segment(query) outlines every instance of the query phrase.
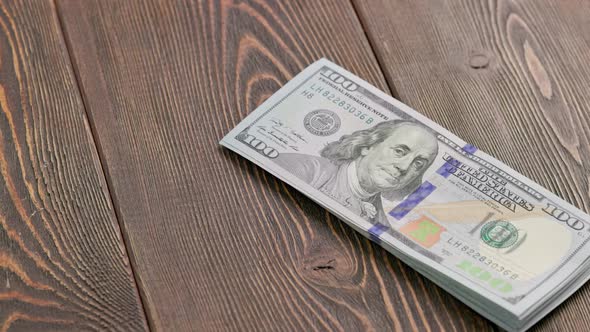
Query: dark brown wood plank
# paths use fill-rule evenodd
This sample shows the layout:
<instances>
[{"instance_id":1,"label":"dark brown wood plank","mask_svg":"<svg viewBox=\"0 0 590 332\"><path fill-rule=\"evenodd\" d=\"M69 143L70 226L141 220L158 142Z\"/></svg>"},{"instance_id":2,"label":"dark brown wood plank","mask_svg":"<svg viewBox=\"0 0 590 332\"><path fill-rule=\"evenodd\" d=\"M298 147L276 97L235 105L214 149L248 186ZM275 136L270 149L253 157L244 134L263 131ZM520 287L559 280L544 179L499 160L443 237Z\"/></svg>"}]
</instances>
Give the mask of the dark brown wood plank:
<instances>
[{"instance_id":1,"label":"dark brown wood plank","mask_svg":"<svg viewBox=\"0 0 590 332\"><path fill-rule=\"evenodd\" d=\"M66 0L57 2L87 104L108 173L116 207L125 229L151 325L157 330L442 330L490 329L486 322L383 250L362 237L306 198L235 154L218 147L218 141L252 110L304 67L322 56L335 60L386 91L386 85L351 3L340 1L108 1L84 1Z\"/></svg>"},{"instance_id":2,"label":"dark brown wood plank","mask_svg":"<svg viewBox=\"0 0 590 332\"><path fill-rule=\"evenodd\" d=\"M427 1L354 0L354 2L390 85L394 86L397 96L403 101L473 144L501 160L583 210L590 212L590 201L588 180L590 175L590 97L590 71L588 66L590 25L588 18L590 3L583 1L538 0L518 1ZM584 287L538 326L538 330L590 330L590 287Z\"/></svg>"},{"instance_id":3,"label":"dark brown wood plank","mask_svg":"<svg viewBox=\"0 0 590 332\"><path fill-rule=\"evenodd\" d=\"M73 331L88 330L139 331L147 329L147 324L99 160L60 27L55 6L52 1L0 1L0 331Z\"/></svg>"}]
</instances>

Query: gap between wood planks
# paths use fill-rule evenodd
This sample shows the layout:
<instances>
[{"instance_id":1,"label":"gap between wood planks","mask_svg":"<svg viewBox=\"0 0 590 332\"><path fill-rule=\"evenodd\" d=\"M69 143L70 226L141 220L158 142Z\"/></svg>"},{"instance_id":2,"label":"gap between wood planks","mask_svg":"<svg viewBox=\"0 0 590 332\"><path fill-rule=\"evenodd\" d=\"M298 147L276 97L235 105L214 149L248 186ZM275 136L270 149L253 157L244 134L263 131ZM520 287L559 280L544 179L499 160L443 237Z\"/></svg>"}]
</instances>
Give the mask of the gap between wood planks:
<instances>
[{"instance_id":1,"label":"gap between wood planks","mask_svg":"<svg viewBox=\"0 0 590 332\"><path fill-rule=\"evenodd\" d=\"M374 44L373 38L369 35L368 30L364 21L362 17L359 13L357 6L354 0L349 0L366 39L371 48L371 52L374 56L376 60L377 65L379 68L385 79L386 84L392 97L396 99L400 100L398 92L395 87L388 78L384 69L385 68L380 56L376 52L376 48Z\"/></svg>"},{"instance_id":2,"label":"gap between wood planks","mask_svg":"<svg viewBox=\"0 0 590 332\"><path fill-rule=\"evenodd\" d=\"M59 6L55 0L51 0L57 19L61 38L66 46L68 59L70 63L70 68L72 68L76 82L77 92L82 100L84 111L84 120L88 125L88 129L94 143L94 147L99 157L99 161L101 170L104 175L107 187L108 199L113 207L125 251L126 256L129 260L130 267L135 286L139 293L139 299L142 307L142 311L149 330L153 331L151 318L147 313L147 308L145 304L143 287L140 287L139 276L136 270L136 264L135 259L130 250L129 238L121 221L120 213L120 209L115 198L110 175L107 167L105 167L105 157L96 130L94 122L88 113L88 109L86 97L82 90L81 80L77 66L73 60L72 49L66 30L64 27Z\"/></svg>"}]
</instances>

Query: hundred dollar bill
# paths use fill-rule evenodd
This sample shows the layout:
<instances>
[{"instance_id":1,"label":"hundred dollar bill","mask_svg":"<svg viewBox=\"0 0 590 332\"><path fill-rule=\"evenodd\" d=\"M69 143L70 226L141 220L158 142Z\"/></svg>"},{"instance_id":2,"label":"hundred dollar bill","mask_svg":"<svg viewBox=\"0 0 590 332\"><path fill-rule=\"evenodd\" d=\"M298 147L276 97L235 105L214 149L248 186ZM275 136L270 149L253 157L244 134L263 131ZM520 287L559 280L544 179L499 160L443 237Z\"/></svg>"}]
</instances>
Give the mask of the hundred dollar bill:
<instances>
[{"instance_id":1,"label":"hundred dollar bill","mask_svg":"<svg viewBox=\"0 0 590 332\"><path fill-rule=\"evenodd\" d=\"M589 216L541 187L527 178L349 72L323 58L304 70L247 117L222 140L221 144L235 151L302 192L365 235L376 241L414 268L502 327L511 330L527 329L587 281L590 231Z\"/></svg>"}]
</instances>

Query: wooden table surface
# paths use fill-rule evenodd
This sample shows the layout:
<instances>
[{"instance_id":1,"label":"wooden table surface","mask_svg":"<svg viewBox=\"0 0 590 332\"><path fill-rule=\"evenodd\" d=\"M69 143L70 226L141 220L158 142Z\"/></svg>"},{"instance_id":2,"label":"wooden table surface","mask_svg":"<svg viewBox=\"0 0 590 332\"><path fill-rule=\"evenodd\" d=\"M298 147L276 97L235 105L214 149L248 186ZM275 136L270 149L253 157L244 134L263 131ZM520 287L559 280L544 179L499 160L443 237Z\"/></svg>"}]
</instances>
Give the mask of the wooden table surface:
<instances>
[{"instance_id":1,"label":"wooden table surface","mask_svg":"<svg viewBox=\"0 0 590 332\"><path fill-rule=\"evenodd\" d=\"M500 329L285 184L217 144L220 138L304 67L323 56L331 59L499 159L586 212L590 211L590 2L581 0L411 0L191 1L169 0L14 0L0 3L0 331L62 330L163 331L310 331L314 330L409 331L491 331ZM585 286L532 329L536 331L577 331L590 329L590 286Z\"/></svg>"}]
</instances>

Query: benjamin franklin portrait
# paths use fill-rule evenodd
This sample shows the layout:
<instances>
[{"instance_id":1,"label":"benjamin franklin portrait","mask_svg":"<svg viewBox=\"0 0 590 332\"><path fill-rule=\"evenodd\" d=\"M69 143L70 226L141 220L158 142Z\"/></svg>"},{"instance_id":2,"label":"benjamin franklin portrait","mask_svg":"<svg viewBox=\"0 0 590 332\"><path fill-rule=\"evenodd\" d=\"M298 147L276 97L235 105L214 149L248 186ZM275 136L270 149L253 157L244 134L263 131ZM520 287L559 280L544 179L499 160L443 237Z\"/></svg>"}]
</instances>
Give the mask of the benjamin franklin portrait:
<instances>
[{"instance_id":1,"label":"benjamin franklin portrait","mask_svg":"<svg viewBox=\"0 0 590 332\"><path fill-rule=\"evenodd\" d=\"M280 166L288 170L299 178L337 201L358 215L373 223L388 223L383 209L381 197L391 200L400 200L415 190L422 182L423 174L433 162L438 152L438 141L430 130L417 122L405 120L391 120L377 124L371 128L354 132L326 145L320 152L321 157L295 153L285 153L274 159Z\"/></svg>"}]
</instances>

